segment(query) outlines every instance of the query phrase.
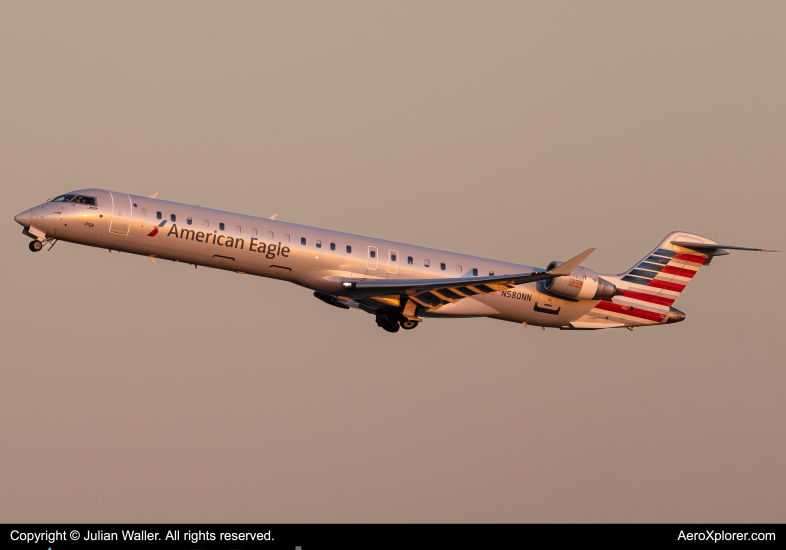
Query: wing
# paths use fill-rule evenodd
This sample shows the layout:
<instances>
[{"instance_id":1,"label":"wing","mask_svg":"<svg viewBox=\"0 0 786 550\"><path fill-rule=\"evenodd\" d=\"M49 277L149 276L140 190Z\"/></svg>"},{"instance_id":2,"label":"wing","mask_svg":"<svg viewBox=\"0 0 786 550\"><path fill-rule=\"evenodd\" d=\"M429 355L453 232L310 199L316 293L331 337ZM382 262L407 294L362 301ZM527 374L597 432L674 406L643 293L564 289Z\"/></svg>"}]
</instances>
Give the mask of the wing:
<instances>
[{"instance_id":1,"label":"wing","mask_svg":"<svg viewBox=\"0 0 786 550\"><path fill-rule=\"evenodd\" d=\"M341 282L344 288L342 295L353 300L365 298L395 295L410 298L422 306L429 308L436 308L448 303L453 303L467 297L488 294L495 291L506 289L519 284L551 279L571 274L595 249L591 248L548 272L538 272L532 271L528 273L482 277L473 277L430 279L374 279L342 278Z\"/></svg>"}]
</instances>

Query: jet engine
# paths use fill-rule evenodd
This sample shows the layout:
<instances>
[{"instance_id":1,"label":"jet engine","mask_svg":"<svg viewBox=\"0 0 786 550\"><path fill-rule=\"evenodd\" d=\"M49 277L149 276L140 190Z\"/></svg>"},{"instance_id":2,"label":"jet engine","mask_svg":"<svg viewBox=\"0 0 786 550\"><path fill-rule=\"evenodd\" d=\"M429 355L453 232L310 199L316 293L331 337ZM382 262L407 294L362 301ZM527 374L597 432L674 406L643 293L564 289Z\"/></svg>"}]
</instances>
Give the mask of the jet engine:
<instances>
[{"instance_id":1,"label":"jet engine","mask_svg":"<svg viewBox=\"0 0 786 550\"><path fill-rule=\"evenodd\" d=\"M546 289L557 294L576 299L611 299L617 292L616 286L604 279L595 272L587 268L579 266L568 276L563 276L544 281L544 285ZM548 264L547 272L563 264L564 262L553 261Z\"/></svg>"}]
</instances>

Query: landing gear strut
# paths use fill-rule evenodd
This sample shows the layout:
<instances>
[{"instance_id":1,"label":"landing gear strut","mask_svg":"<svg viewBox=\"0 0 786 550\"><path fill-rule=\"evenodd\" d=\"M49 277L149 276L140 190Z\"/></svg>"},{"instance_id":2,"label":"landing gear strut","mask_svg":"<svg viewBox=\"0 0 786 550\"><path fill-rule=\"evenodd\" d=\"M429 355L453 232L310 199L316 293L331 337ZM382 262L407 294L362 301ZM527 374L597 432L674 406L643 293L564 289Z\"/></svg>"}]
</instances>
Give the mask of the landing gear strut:
<instances>
[{"instance_id":1,"label":"landing gear strut","mask_svg":"<svg viewBox=\"0 0 786 550\"><path fill-rule=\"evenodd\" d=\"M34 252L37 252L43 249L43 242L39 240L34 240L29 243L29 249Z\"/></svg>"}]
</instances>

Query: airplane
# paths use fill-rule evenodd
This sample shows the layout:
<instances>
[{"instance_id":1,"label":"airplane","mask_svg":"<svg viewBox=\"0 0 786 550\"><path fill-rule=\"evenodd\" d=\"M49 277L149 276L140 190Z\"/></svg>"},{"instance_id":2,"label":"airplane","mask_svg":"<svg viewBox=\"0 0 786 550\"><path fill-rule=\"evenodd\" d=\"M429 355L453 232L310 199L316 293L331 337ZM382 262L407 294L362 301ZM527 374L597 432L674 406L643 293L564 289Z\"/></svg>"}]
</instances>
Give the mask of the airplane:
<instances>
[{"instance_id":1,"label":"airplane","mask_svg":"<svg viewBox=\"0 0 786 550\"><path fill-rule=\"evenodd\" d=\"M680 231L669 233L657 246L626 272L603 275L580 265L596 248L590 248L566 262L552 261L544 269L290 223L272 218L255 217L159 199L101 189L83 189L60 195L14 216L30 240L29 249L38 252L47 244L63 241L128 253L165 260L288 281L307 288L322 302L343 309L358 309L375 316L377 325L390 333L417 328L425 318L461 318L484 317L533 326L578 330L642 327L678 323L687 317L672 305L703 265L707 267L716 256L728 255L730 250L777 252L772 250L723 245L699 235Z\"/></svg>"}]
</instances>

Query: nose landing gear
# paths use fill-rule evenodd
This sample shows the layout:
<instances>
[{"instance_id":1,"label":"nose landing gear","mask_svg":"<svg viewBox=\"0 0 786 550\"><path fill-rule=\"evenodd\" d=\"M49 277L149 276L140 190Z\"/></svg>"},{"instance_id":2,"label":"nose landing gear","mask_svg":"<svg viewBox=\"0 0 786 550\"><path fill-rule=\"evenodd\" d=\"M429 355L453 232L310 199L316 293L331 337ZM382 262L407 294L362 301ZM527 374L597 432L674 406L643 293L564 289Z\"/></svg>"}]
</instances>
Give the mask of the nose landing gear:
<instances>
[{"instance_id":1,"label":"nose landing gear","mask_svg":"<svg viewBox=\"0 0 786 550\"><path fill-rule=\"evenodd\" d=\"M37 252L41 250L45 244L50 243L49 251L57 241L54 237L48 237L44 240L36 239L31 241L29 244L29 249L33 252Z\"/></svg>"}]
</instances>

